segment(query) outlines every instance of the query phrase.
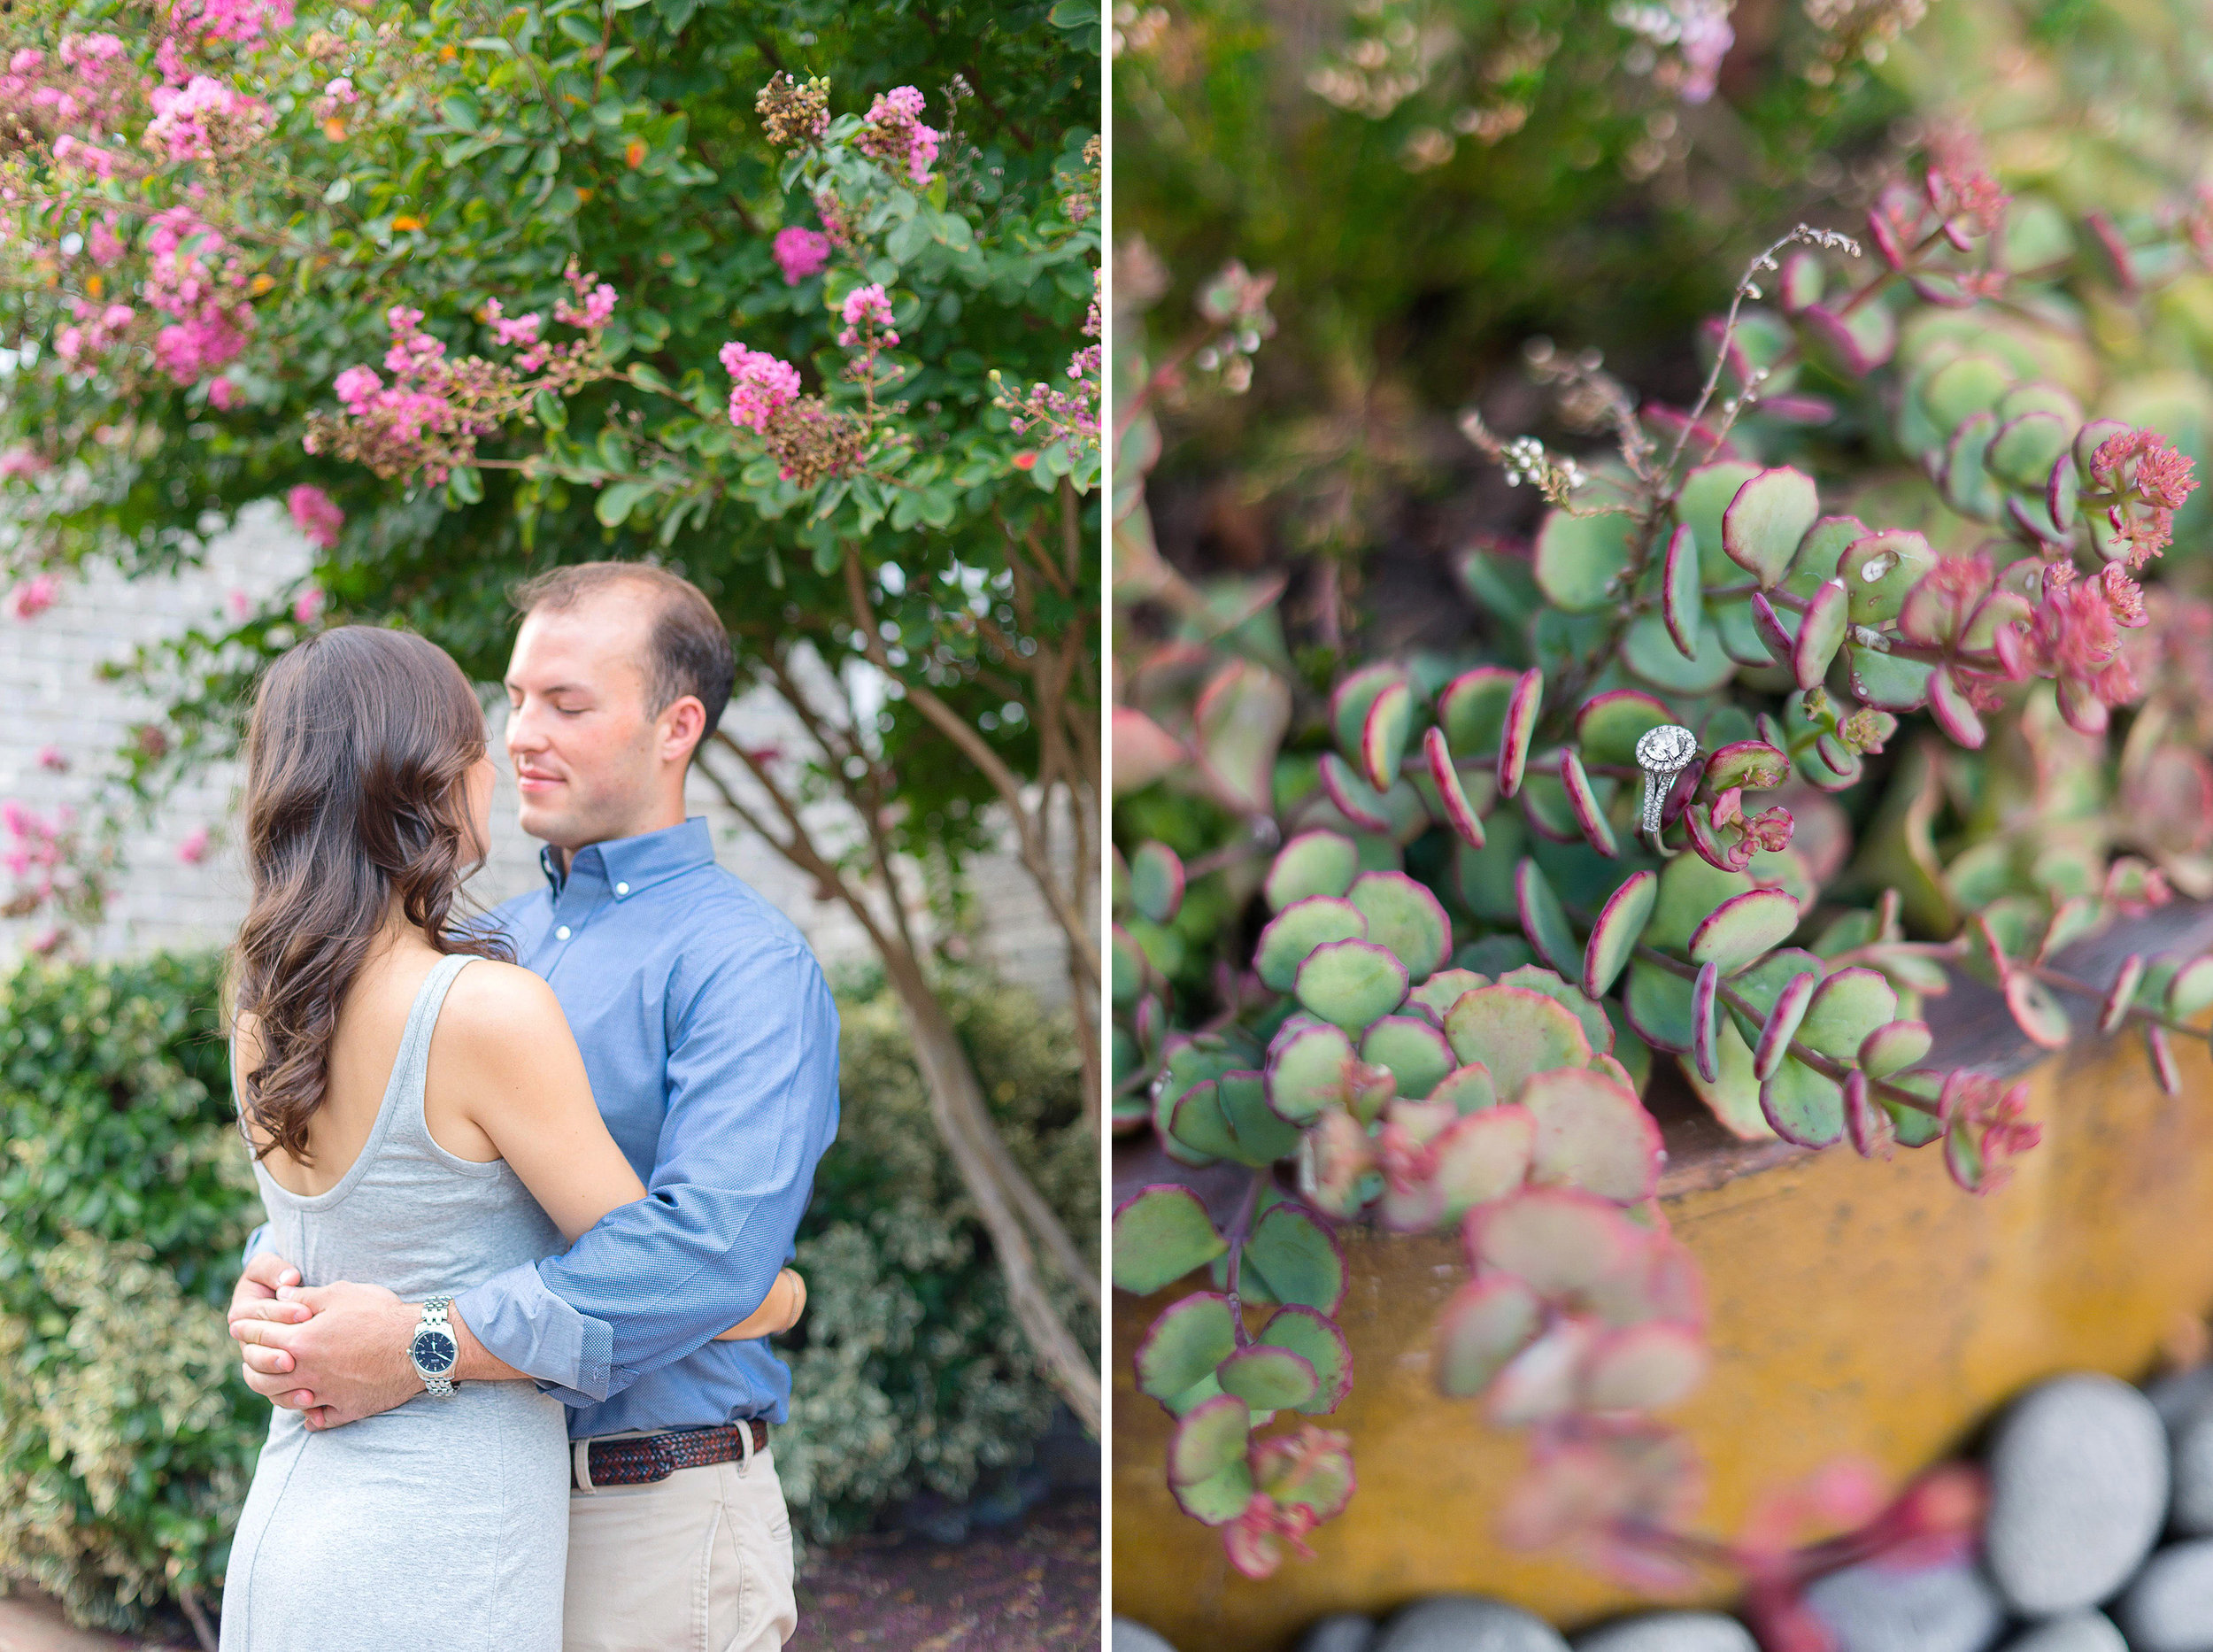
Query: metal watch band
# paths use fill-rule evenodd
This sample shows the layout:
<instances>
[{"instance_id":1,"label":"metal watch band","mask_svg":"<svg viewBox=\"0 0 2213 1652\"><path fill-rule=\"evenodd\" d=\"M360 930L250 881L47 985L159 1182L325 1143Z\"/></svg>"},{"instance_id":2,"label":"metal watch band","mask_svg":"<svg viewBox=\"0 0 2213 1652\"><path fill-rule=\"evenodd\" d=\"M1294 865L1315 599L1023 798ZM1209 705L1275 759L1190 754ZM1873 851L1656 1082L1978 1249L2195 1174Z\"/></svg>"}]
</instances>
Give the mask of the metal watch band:
<instances>
[{"instance_id":1,"label":"metal watch band","mask_svg":"<svg viewBox=\"0 0 2213 1652\"><path fill-rule=\"evenodd\" d=\"M422 1304L420 1317L414 1332L411 1334L410 1358L413 1365L413 1337L426 1330L436 1330L451 1336L448 1312L452 1298L447 1295L428 1297ZM432 1373L422 1370L419 1364L415 1368L429 1395L439 1398L451 1397L456 1391L451 1373Z\"/></svg>"}]
</instances>

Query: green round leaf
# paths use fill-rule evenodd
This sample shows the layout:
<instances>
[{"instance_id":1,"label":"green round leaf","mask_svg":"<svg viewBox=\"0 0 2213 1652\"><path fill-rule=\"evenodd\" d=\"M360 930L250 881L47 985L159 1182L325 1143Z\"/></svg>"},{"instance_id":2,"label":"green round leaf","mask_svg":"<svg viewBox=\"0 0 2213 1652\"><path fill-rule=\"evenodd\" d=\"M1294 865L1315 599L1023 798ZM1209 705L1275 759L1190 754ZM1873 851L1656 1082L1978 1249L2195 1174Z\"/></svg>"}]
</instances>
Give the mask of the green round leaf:
<instances>
[{"instance_id":1,"label":"green round leaf","mask_svg":"<svg viewBox=\"0 0 2213 1652\"><path fill-rule=\"evenodd\" d=\"M1711 622L1703 625L1696 640L1696 655L1688 659L1680 652L1662 614L1648 612L1632 623L1623 639L1621 657L1624 665L1639 679L1665 691L1693 695L1710 693L1732 679L1738 664L1724 649L1718 627Z\"/></svg>"},{"instance_id":2,"label":"green round leaf","mask_svg":"<svg viewBox=\"0 0 2213 1652\"><path fill-rule=\"evenodd\" d=\"M1526 1108L1517 1106L1497 1106L1462 1115L1446 1128L1435 1143L1437 1160L1431 1186L1437 1203L1428 1220L1413 1225L1426 1228L1457 1220L1469 1210L1500 1198L1523 1185L1531 1170L1536 1123Z\"/></svg>"},{"instance_id":3,"label":"green round leaf","mask_svg":"<svg viewBox=\"0 0 2213 1652\"><path fill-rule=\"evenodd\" d=\"M1762 1030L1754 1049L1754 1071L1763 1081L1771 1077L1786 1055L1818 984L1818 977L1808 973L1793 976L1785 984Z\"/></svg>"},{"instance_id":4,"label":"green round leaf","mask_svg":"<svg viewBox=\"0 0 2213 1652\"><path fill-rule=\"evenodd\" d=\"M1659 874L1646 868L1634 872L1615 889L1598 915L1585 949L1583 976L1584 991L1592 998L1603 998L1629 962L1658 899Z\"/></svg>"},{"instance_id":5,"label":"green round leaf","mask_svg":"<svg viewBox=\"0 0 2213 1652\"><path fill-rule=\"evenodd\" d=\"M1497 984L1537 992L1553 998L1576 1016L1595 1055L1612 1049L1613 1030L1601 1004L1554 971L1531 963L1508 970L1499 977Z\"/></svg>"},{"instance_id":6,"label":"green round leaf","mask_svg":"<svg viewBox=\"0 0 2213 1652\"><path fill-rule=\"evenodd\" d=\"M1349 899L1326 896L1310 896L1284 907L1263 930L1256 947L1254 966L1263 983L1276 992L1293 989L1299 966L1316 947L1330 942L1363 938L1367 932L1367 919Z\"/></svg>"},{"instance_id":7,"label":"green round leaf","mask_svg":"<svg viewBox=\"0 0 2213 1652\"><path fill-rule=\"evenodd\" d=\"M1561 1187L1534 1188L1482 1208L1469 1223L1469 1249L1476 1264L1515 1277L1541 1298L1556 1298L1586 1293L1621 1271L1644 1241L1642 1232L1612 1205L1592 1194Z\"/></svg>"},{"instance_id":8,"label":"green round leaf","mask_svg":"<svg viewBox=\"0 0 2213 1652\"><path fill-rule=\"evenodd\" d=\"M1578 972L1582 953L1561 904L1533 860L1524 858L1515 868L1515 877L1517 913L1523 931L1539 955L1554 971L1565 975Z\"/></svg>"},{"instance_id":9,"label":"green round leaf","mask_svg":"<svg viewBox=\"0 0 2213 1652\"><path fill-rule=\"evenodd\" d=\"M1753 1051L1732 1019L1722 1018L1715 1036L1717 1077L1712 1083L1704 1079L1688 1060L1681 1063L1687 1080L1718 1122L1733 1134L1746 1140L1770 1140L1775 1135L1762 1109L1760 1082L1753 1069Z\"/></svg>"},{"instance_id":10,"label":"green round leaf","mask_svg":"<svg viewBox=\"0 0 2213 1652\"><path fill-rule=\"evenodd\" d=\"M1693 531L1705 584L1715 585L1736 583L1740 572L1723 550L1723 519L1725 511L1745 482L1759 474L1760 467L1733 459L1698 467L1688 474L1677 496L1677 520Z\"/></svg>"},{"instance_id":11,"label":"green round leaf","mask_svg":"<svg viewBox=\"0 0 2213 1652\"><path fill-rule=\"evenodd\" d=\"M2012 386L2014 374L2004 363L1988 355L1962 355L1932 374L1920 388L1920 400L1931 417L1946 436L1973 415L1993 409Z\"/></svg>"},{"instance_id":12,"label":"green round leaf","mask_svg":"<svg viewBox=\"0 0 2213 1652\"><path fill-rule=\"evenodd\" d=\"M1839 1085L1794 1058L1785 1055L1772 1075L1761 1085L1760 1100L1762 1115L1778 1136L1798 1145L1815 1147L1829 1146L1843 1138L1846 1124L1842 1091Z\"/></svg>"},{"instance_id":13,"label":"green round leaf","mask_svg":"<svg viewBox=\"0 0 2213 1652\"><path fill-rule=\"evenodd\" d=\"M1463 757L1480 758L1496 753L1508 706L1519 675L1502 667L1477 667L1455 678L1438 694L1437 718L1453 750Z\"/></svg>"},{"instance_id":14,"label":"green round leaf","mask_svg":"<svg viewBox=\"0 0 2213 1652\"><path fill-rule=\"evenodd\" d=\"M1452 1005L1465 992L1491 984L1489 977L1468 969L1454 968L1440 970L1412 990L1408 996L1408 1004L1427 1009L1440 1027Z\"/></svg>"},{"instance_id":15,"label":"green round leaf","mask_svg":"<svg viewBox=\"0 0 2213 1652\"><path fill-rule=\"evenodd\" d=\"M1849 594L1840 580L1830 580L1818 587L1802 614L1791 660L1795 680L1801 690L1819 686L1843 641L1848 627Z\"/></svg>"},{"instance_id":16,"label":"green round leaf","mask_svg":"<svg viewBox=\"0 0 2213 1652\"><path fill-rule=\"evenodd\" d=\"M1487 1070L1500 1099L1515 1100L1524 1082L1534 1073L1559 1069L1588 1067L1593 1053L1580 1021L1554 998L1520 987L1497 984L1462 996L1447 1016L1445 1032L1462 1063L1480 1062Z\"/></svg>"},{"instance_id":17,"label":"green round leaf","mask_svg":"<svg viewBox=\"0 0 2213 1652\"><path fill-rule=\"evenodd\" d=\"M1369 706L1360 737L1358 751L1362 775L1379 793L1387 792L1397 781L1411 726L1413 712L1412 689L1404 680L1384 686Z\"/></svg>"},{"instance_id":18,"label":"green round leaf","mask_svg":"<svg viewBox=\"0 0 2213 1652\"><path fill-rule=\"evenodd\" d=\"M1703 770L1702 784L1708 791L1716 793L1731 789L1771 790L1788 783L1791 772L1790 760L1784 752L1761 739L1732 741L1715 752Z\"/></svg>"},{"instance_id":19,"label":"green round leaf","mask_svg":"<svg viewBox=\"0 0 2213 1652\"><path fill-rule=\"evenodd\" d=\"M1898 993L1886 978L1872 969L1854 966L1836 972L1820 983L1798 1034L1800 1040L1818 1052L1841 1061L1854 1058L1867 1038L1898 1016Z\"/></svg>"},{"instance_id":20,"label":"green round leaf","mask_svg":"<svg viewBox=\"0 0 2213 1652\"><path fill-rule=\"evenodd\" d=\"M1345 897L1361 912L1367 924L1363 938L1397 955L1411 980L1423 981L1446 963L1451 950L1451 922L1440 903L1427 887L1400 872L1369 872L1355 879Z\"/></svg>"},{"instance_id":21,"label":"green round leaf","mask_svg":"<svg viewBox=\"0 0 2213 1652\"><path fill-rule=\"evenodd\" d=\"M1687 1397L1704 1378L1708 1364L1704 1339L1685 1325L1655 1321L1615 1331L1594 1351L1585 1367L1583 1403L1593 1410L1645 1412L1665 1409Z\"/></svg>"},{"instance_id":22,"label":"green round leaf","mask_svg":"<svg viewBox=\"0 0 2213 1652\"><path fill-rule=\"evenodd\" d=\"M1265 1079L1269 1103L1279 1117L1300 1124L1313 1118L1326 1107L1346 1101L1348 1069L1355 1056L1352 1044L1343 1029L1294 1015L1279 1029L1269 1048Z\"/></svg>"},{"instance_id":23,"label":"green round leaf","mask_svg":"<svg viewBox=\"0 0 2213 1652\"><path fill-rule=\"evenodd\" d=\"M1812 478L1793 468L1780 467L1762 472L1745 482L1725 510L1723 525L1723 546L1730 559L1770 589L1781 582L1803 537L1819 516L1819 495Z\"/></svg>"},{"instance_id":24,"label":"green round leaf","mask_svg":"<svg viewBox=\"0 0 2213 1652\"><path fill-rule=\"evenodd\" d=\"M1654 728L1675 722L1677 718L1659 699L1639 691L1621 689L1594 695L1577 710L1574 733L1583 760L1591 765L1634 767L1637 742Z\"/></svg>"},{"instance_id":25,"label":"green round leaf","mask_svg":"<svg viewBox=\"0 0 2213 1652\"><path fill-rule=\"evenodd\" d=\"M1210 1525L1223 1525L1243 1512L1252 1498L1253 1487L1246 1455L1251 1431L1251 1411L1245 1401L1226 1393L1197 1406L1182 1417L1168 1446L1168 1468L1170 1489L1184 1512Z\"/></svg>"},{"instance_id":26,"label":"green round leaf","mask_svg":"<svg viewBox=\"0 0 2213 1652\"><path fill-rule=\"evenodd\" d=\"M1694 1033L1693 1016L1693 981L1652 962L1640 960L1631 963L1623 1000L1624 1016L1639 1038L1655 1048L1680 1054L1692 1051Z\"/></svg>"},{"instance_id":27,"label":"green round leaf","mask_svg":"<svg viewBox=\"0 0 2213 1652\"><path fill-rule=\"evenodd\" d=\"M1662 616L1669 635L1685 662L1698 659L1704 614L1702 575L1695 536L1687 526L1677 525L1670 537L1664 555L1662 585Z\"/></svg>"},{"instance_id":28,"label":"green round leaf","mask_svg":"<svg viewBox=\"0 0 2213 1652\"><path fill-rule=\"evenodd\" d=\"M1655 948L1678 950L1686 948L1696 928L1725 900L1755 887L1749 874L1730 872L1713 867L1696 853L1677 853L1661 870L1658 897L1643 939Z\"/></svg>"},{"instance_id":29,"label":"green round leaf","mask_svg":"<svg viewBox=\"0 0 2213 1652\"><path fill-rule=\"evenodd\" d=\"M1185 1187L1165 1185L1148 1186L1116 1209L1112 1222L1113 1282L1119 1288L1141 1295L1152 1293L1226 1253L1227 1247L1197 1196Z\"/></svg>"},{"instance_id":30,"label":"green round leaf","mask_svg":"<svg viewBox=\"0 0 2213 1652\"><path fill-rule=\"evenodd\" d=\"M1301 1133L1299 1126L1284 1119L1268 1104L1266 1085L1261 1073L1248 1070L1228 1073L1217 1081L1217 1101L1234 1143L1230 1149L1222 1155L1254 1168L1265 1168L1296 1151Z\"/></svg>"},{"instance_id":31,"label":"green round leaf","mask_svg":"<svg viewBox=\"0 0 2213 1652\"><path fill-rule=\"evenodd\" d=\"M1268 1301L1287 1306L1304 1306L1334 1316L1343 1297L1346 1270L1334 1239L1304 1209L1286 1201L1271 1206L1256 1224L1244 1252L1244 1273L1256 1278Z\"/></svg>"},{"instance_id":32,"label":"green round leaf","mask_svg":"<svg viewBox=\"0 0 2213 1652\"><path fill-rule=\"evenodd\" d=\"M1438 1316L1435 1330L1435 1372L1439 1390L1450 1397L1466 1398L1482 1394L1508 1362L1534 1339L1540 1325L1541 1306L1528 1286L1509 1274L1497 1274L1463 1285Z\"/></svg>"},{"instance_id":33,"label":"green round leaf","mask_svg":"<svg viewBox=\"0 0 2213 1652\"><path fill-rule=\"evenodd\" d=\"M1317 946L1297 969L1293 988L1300 1004L1315 1015L1348 1030L1363 1029L1397 1007L1404 999L1408 983L1407 970L1392 952L1364 940L1346 938Z\"/></svg>"},{"instance_id":34,"label":"green round leaf","mask_svg":"<svg viewBox=\"0 0 2213 1652\"><path fill-rule=\"evenodd\" d=\"M1270 910L1279 912L1299 900L1314 896L1344 896L1358 869L1358 850L1352 839L1334 831L1308 831L1293 838L1276 855L1263 888Z\"/></svg>"},{"instance_id":35,"label":"green round leaf","mask_svg":"<svg viewBox=\"0 0 2213 1652\"><path fill-rule=\"evenodd\" d=\"M1461 1066L1440 1080L1426 1098L1433 1103L1453 1105L1461 1115L1469 1115L1498 1106L1498 1092L1487 1067L1478 1061Z\"/></svg>"},{"instance_id":36,"label":"green round leaf","mask_svg":"<svg viewBox=\"0 0 2213 1652\"><path fill-rule=\"evenodd\" d=\"M1725 974L1733 972L1787 939L1798 924L1798 901L1778 889L1756 889L1728 899L1708 916L1693 935L1686 951L1693 962L1716 961Z\"/></svg>"},{"instance_id":37,"label":"green round leaf","mask_svg":"<svg viewBox=\"0 0 2213 1652\"><path fill-rule=\"evenodd\" d=\"M1409 679L1404 668L1388 661L1368 665L1348 675L1338 686L1331 697L1331 722L1338 746L1347 759L1360 760L1369 714L1377 700L1392 690L1407 688ZM1388 790L1388 780L1374 782L1378 791Z\"/></svg>"},{"instance_id":38,"label":"green round leaf","mask_svg":"<svg viewBox=\"0 0 2213 1652\"><path fill-rule=\"evenodd\" d=\"M1544 682L1541 671L1533 667L1518 677L1507 706L1500 734L1498 761L1498 787L1500 797L1510 798L1519 790L1541 706Z\"/></svg>"},{"instance_id":39,"label":"green round leaf","mask_svg":"<svg viewBox=\"0 0 2213 1652\"><path fill-rule=\"evenodd\" d=\"M1136 1352L1135 1362L1139 1392L1166 1401L1194 1387L1237 1350L1235 1333L1228 1297L1218 1293L1199 1292L1168 1307L1154 1322Z\"/></svg>"},{"instance_id":40,"label":"green round leaf","mask_svg":"<svg viewBox=\"0 0 2213 1652\"><path fill-rule=\"evenodd\" d=\"M1635 1095L1602 1073L1587 1069L1558 1070L1533 1075L1521 1091L1520 1101L1535 1123L1531 1176L1538 1183L1577 1186L1618 1203L1637 1203L1653 1194L1663 1154L1659 1129Z\"/></svg>"},{"instance_id":41,"label":"green round leaf","mask_svg":"<svg viewBox=\"0 0 2213 1652\"><path fill-rule=\"evenodd\" d=\"M1933 567L1937 559L1924 537L1909 529L1873 533L1848 546L1839 558L1838 571L1848 591L1848 618L1855 624L1874 627L1896 617L1913 586Z\"/></svg>"},{"instance_id":42,"label":"green round leaf","mask_svg":"<svg viewBox=\"0 0 2213 1652\"><path fill-rule=\"evenodd\" d=\"M2166 1012L2176 1020L2190 1021L2213 1004L2213 953L2193 959L2177 969L2168 985L2166 999Z\"/></svg>"},{"instance_id":43,"label":"green round leaf","mask_svg":"<svg viewBox=\"0 0 2213 1652\"><path fill-rule=\"evenodd\" d=\"M1132 901L1140 914L1152 922L1163 924L1171 922L1180 907L1184 890L1184 870L1180 858L1165 844L1150 840L1139 845L1130 858L1130 891Z\"/></svg>"},{"instance_id":44,"label":"green round leaf","mask_svg":"<svg viewBox=\"0 0 2213 1652\"><path fill-rule=\"evenodd\" d=\"M1411 1100L1426 1099L1439 1081L1457 1065L1454 1054L1444 1034L1429 1022L1407 1016L1388 1015L1369 1029L1361 1044L1360 1058L1369 1065L1388 1069L1395 1077L1397 1095Z\"/></svg>"},{"instance_id":45,"label":"green round leaf","mask_svg":"<svg viewBox=\"0 0 2213 1652\"><path fill-rule=\"evenodd\" d=\"M1885 1078L1916 1064L1928 1054L1933 1040L1930 1028L1921 1021L1894 1021L1870 1031L1856 1054L1860 1067L1872 1078Z\"/></svg>"},{"instance_id":46,"label":"green round leaf","mask_svg":"<svg viewBox=\"0 0 2213 1652\"><path fill-rule=\"evenodd\" d=\"M1332 1321L1311 1308L1292 1306L1277 1311L1257 1339L1261 1345L1288 1349L1304 1358L1315 1372L1316 1393L1307 1401L1292 1408L1311 1415L1323 1415L1334 1410L1350 1393L1353 1378L1352 1355L1343 1332Z\"/></svg>"},{"instance_id":47,"label":"green round leaf","mask_svg":"<svg viewBox=\"0 0 2213 1652\"><path fill-rule=\"evenodd\" d=\"M1868 536L1870 529L1857 519L1847 515L1820 518L1801 541L1783 588L1799 597L1810 598L1822 584L1836 576L1840 555L1850 544Z\"/></svg>"},{"instance_id":48,"label":"green round leaf","mask_svg":"<svg viewBox=\"0 0 2213 1652\"><path fill-rule=\"evenodd\" d=\"M1539 588L1556 606L1572 612L1592 611L1607 605L1614 594L1614 585L1628 567L1635 522L1626 514L1577 516L1559 509L1548 512L1539 529L1534 553L1534 574Z\"/></svg>"},{"instance_id":49,"label":"green round leaf","mask_svg":"<svg viewBox=\"0 0 2213 1652\"><path fill-rule=\"evenodd\" d=\"M1217 1377L1226 1393L1242 1399L1257 1409L1270 1410L1297 1408L1312 1402L1319 1389L1315 1368L1301 1355L1284 1347L1255 1343L1232 1355L1222 1364Z\"/></svg>"},{"instance_id":50,"label":"green round leaf","mask_svg":"<svg viewBox=\"0 0 2213 1652\"><path fill-rule=\"evenodd\" d=\"M2043 490L2055 463L2067 452L2076 427L2054 412L2031 410L2001 424L1985 455L1985 463L1998 479L2012 487L2026 490Z\"/></svg>"}]
</instances>

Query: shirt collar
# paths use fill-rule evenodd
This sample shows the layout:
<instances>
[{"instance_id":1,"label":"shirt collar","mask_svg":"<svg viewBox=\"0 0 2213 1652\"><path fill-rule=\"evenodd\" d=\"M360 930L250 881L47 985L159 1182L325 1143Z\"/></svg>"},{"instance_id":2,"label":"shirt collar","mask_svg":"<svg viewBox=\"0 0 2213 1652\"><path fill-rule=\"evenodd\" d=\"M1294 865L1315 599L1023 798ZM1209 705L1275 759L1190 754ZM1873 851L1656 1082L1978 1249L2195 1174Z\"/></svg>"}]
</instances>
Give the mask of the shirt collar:
<instances>
[{"instance_id":1,"label":"shirt collar","mask_svg":"<svg viewBox=\"0 0 2213 1652\"><path fill-rule=\"evenodd\" d=\"M705 816L692 816L679 825L641 835L585 845L571 857L569 876L598 879L615 891L619 897L638 892L674 876L715 862L711 830ZM540 862L551 887L558 895L568 880L560 874L558 854L550 845L541 849Z\"/></svg>"}]
</instances>

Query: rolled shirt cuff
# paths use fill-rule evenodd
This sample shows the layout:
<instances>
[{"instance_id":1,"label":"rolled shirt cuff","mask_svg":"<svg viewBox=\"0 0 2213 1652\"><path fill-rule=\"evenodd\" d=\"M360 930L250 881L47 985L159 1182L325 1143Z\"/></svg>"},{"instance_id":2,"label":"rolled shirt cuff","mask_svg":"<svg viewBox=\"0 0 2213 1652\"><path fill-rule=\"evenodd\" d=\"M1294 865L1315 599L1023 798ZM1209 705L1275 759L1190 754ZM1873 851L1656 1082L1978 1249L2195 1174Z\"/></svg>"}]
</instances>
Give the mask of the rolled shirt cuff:
<instances>
[{"instance_id":1,"label":"rolled shirt cuff","mask_svg":"<svg viewBox=\"0 0 2213 1652\"><path fill-rule=\"evenodd\" d=\"M458 1296L454 1308L486 1351L536 1380L540 1389L574 1407L606 1400L612 1378L612 1329L606 1322L581 1312L545 1286L535 1264L525 1263L507 1270Z\"/></svg>"},{"instance_id":2,"label":"rolled shirt cuff","mask_svg":"<svg viewBox=\"0 0 2213 1652\"><path fill-rule=\"evenodd\" d=\"M241 1259L242 1269L250 1264L256 1255L267 1247L268 1224L265 1223L256 1227L247 1239Z\"/></svg>"}]
</instances>

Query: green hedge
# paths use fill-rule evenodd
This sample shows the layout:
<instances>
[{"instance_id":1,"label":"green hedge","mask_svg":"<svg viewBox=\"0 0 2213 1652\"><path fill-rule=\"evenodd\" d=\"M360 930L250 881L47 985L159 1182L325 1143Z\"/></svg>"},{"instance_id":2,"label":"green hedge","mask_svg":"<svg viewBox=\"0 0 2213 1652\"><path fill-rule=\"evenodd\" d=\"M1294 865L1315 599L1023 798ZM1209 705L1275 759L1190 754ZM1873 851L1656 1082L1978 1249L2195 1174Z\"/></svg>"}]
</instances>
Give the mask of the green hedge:
<instances>
[{"instance_id":1,"label":"green hedge","mask_svg":"<svg viewBox=\"0 0 2213 1652\"><path fill-rule=\"evenodd\" d=\"M202 954L87 967L27 961L0 983L0 1575L27 1579L60 1597L78 1621L135 1628L165 1595L215 1611L231 1532L266 1424L266 1406L240 1383L221 1312L258 1206L232 1124L224 1046L216 1033L220 961ZM1053 1403L1014 1327L981 1231L938 1146L894 1002L870 979L841 992L844 1121L799 1239L812 1292L807 1324L785 1345L796 1385L793 1425L778 1434L779 1463L800 1532L820 1540L856 1529L879 1509L925 1489L960 1498L987 1470L1026 1461ZM1002 984L975 977L950 984L951 1004L1016 1154L1088 1244L1097 1230L1096 1150L1080 1119L1079 1084L1070 1025Z\"/></svg>"}]
</instances>

